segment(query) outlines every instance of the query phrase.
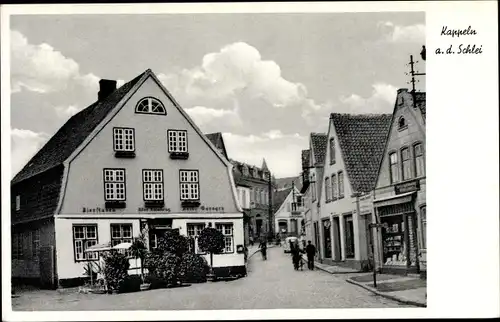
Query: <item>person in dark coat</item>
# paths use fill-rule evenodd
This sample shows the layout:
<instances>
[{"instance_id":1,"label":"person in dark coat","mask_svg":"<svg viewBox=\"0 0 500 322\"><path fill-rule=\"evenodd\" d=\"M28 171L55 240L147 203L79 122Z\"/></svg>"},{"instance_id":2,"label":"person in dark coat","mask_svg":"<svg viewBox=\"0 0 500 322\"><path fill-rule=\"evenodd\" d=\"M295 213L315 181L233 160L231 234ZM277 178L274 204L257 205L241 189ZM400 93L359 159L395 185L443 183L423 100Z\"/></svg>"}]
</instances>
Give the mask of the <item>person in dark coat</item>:
<instances>
[{"instance_id":1,"label":"person in dark coat","mask_svg":"<svg viewBox=\"0 0 500 322\"><path fill-rule=\"evenodd\" d=\"M291 242L291 248L290 246L292 256L292 260L294 267L295 271L299 269L299 266L301 254L299 245L295 242Z\"/></svg>"},{"instance_id":2,"label":"person in dark coat","mask_svg":"<svg viewBox=\"0 0 500 322\"><path fill-rule=\"evenodd\" d=\"M310 240L309 239L308 244L306 247L306 251L308 263L308 267L310 270L314 270L314 257L316 253L316 249L314 245L312 244Z\"/></svg>"}]
</instances>

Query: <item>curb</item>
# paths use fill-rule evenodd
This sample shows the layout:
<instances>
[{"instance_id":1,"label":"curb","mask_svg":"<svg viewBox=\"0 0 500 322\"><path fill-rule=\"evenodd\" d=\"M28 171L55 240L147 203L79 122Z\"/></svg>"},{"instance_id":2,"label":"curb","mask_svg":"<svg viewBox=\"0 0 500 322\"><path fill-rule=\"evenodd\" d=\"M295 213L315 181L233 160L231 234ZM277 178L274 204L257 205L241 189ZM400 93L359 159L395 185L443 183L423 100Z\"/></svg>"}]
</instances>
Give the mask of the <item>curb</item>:
<instances>
[{"instance_id":1,"label":"curb","mask_svg":"<svg viewBox=\"0 0 500 322\"><path fill-rule=\"evenodd\" d=\"M396 301L405 304L407 304L419 307L427 307L426 303L418 302L416 301L403 299L393 295L386 294L366 285L362 283L358 282L355 281L350 278L346 280L347 282L361 287L377 295Z\"/></svg>"}]
</instances>

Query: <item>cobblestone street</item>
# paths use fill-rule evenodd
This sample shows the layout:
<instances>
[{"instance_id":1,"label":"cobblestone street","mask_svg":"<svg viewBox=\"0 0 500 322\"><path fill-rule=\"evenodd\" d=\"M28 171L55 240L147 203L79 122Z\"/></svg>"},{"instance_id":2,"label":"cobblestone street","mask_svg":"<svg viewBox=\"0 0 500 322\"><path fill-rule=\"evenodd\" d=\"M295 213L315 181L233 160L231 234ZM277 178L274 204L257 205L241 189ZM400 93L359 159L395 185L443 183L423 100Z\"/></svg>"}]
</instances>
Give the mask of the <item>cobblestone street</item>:
<instances>
[{"instance_id":1,"label":"cobblestone street","mask_svg":"<svg viewBox=\"0 0 500 322\"><path fill-rule=\"evenodd\" d=\"M347 274L332 275L322 271L294 271L290 256L283 253L283 248L270 248L267 262L263 261L259 253L252 256L249 262L249 275L245 278L229 281L210 282L202 284L194 284L188 287L173 289L160 289L141 292L113 295L78 294L74 291L63 293L56 291L36 291L20 293L19 298L13 298L13 310L167 310L200 309L239 309L316 308L372 308L409 307L373 294L359 287L346 282Z\"/></svg>"}]
</instances>

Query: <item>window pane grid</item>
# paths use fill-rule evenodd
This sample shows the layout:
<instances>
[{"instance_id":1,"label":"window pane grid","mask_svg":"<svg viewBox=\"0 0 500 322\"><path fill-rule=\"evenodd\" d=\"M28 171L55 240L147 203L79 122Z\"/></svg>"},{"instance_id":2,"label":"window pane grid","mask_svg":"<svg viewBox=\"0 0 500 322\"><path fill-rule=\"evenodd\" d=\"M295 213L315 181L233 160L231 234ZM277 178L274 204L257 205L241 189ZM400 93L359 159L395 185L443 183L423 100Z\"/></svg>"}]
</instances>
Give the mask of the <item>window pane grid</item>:
<instances>
[{"instance_id":1,"label":"window pane grid","mask_svg":"<svg viewBox=\"0 0 500 322\"><path fill-rule=\"evenodd\" d=\"M177 130L169 130L168 132L169 152L187 152L187 131Z\"/></svg>"},{"instance_id":2,"label":"window pane grid","mask_svg":"<svg viewBox=\"0 0 500 322\"><path fill-rule=\"evenodd\" d=\"M144 185L143 189L144 195L144 199L150 201L156 201L164 199L163 194L163 178L161 170L143 170L143 175Z\"/></svg>"},{"instance_id":3,"label":"window pane grid","mask_svg":"<svg viewBox=\"0 0 500 322\"><path fill-rule=\"evenodd\" d=\"M114 145L115 151L134 151L134 129L124 128L114 128Z\"/></svg>"},{"instance_id":4,"label":"window pane grid","mask_svg":"<svg viewBox=\"0 0 500 322\"><path fill-rule=\"evenodd\" d=\"M113 170L109 169L104 171L105 191L105 201L121 201L125 200L125 170Z\"/></svg>"},{"instance_id":5,"label":"window pane grid","mask_svg":"<svg viewBox=\"0 0 500 322\"><path fill-rule=\"evenodd\" d=\"M73 226L73 235L75 255L76 260L98 260L98 252L85 252L86 249L97 244L97 226ZM35 233L35 238L39 238L39 236ZM39 240L35 243L38 244Z\"/></svg>"},{"instance_id":6,"label":"window pane grid","mask_svg":"<svg viewBox=\"0 0 500 322\"><path fill-rule=\"evenodd\" d=\"M137 104L136 111L137 112L155 114L166 114L166 112L164 107L160 101L156 99L151 97L146 97L148 98L144 98Z\"/></svg>"},{"instance_id":7,"label":"window pane grid","mask_svg":"<svg viewBox=\"0 0 500 322\"><path fill-rule=\"evenodd\" d=\"M180 178L181 200L199 200L199 178L198 171L194 170L184 170L180 172Z\"/></svg>"}]
</instances>

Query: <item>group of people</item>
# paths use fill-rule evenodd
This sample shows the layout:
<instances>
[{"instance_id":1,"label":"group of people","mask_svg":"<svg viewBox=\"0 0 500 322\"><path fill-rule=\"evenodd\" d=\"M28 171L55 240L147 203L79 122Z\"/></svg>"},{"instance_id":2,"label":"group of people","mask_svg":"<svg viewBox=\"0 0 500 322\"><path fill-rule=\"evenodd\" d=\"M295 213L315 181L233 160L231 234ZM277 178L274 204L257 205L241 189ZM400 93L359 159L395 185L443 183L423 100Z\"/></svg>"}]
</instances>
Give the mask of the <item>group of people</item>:
<instances>
[{"instance_id":1,"label":"group of people","mask_svg":"<svg viewBox=\"0 0 500 322\"><path fill-rule=\"evenodd\" d=\"M303 265L302 259L302 255L304 252L307 256L307 264L309 270L314 270L314 257L316 253L316 249L314 245L309 240L307 246L305 246L305 241L302 241L305 247L301 248L298 240L294 241L290 241L290 251L292 256L292 260L295 271L296 270L302 269Z\"/></svg>"}]
</instances>

